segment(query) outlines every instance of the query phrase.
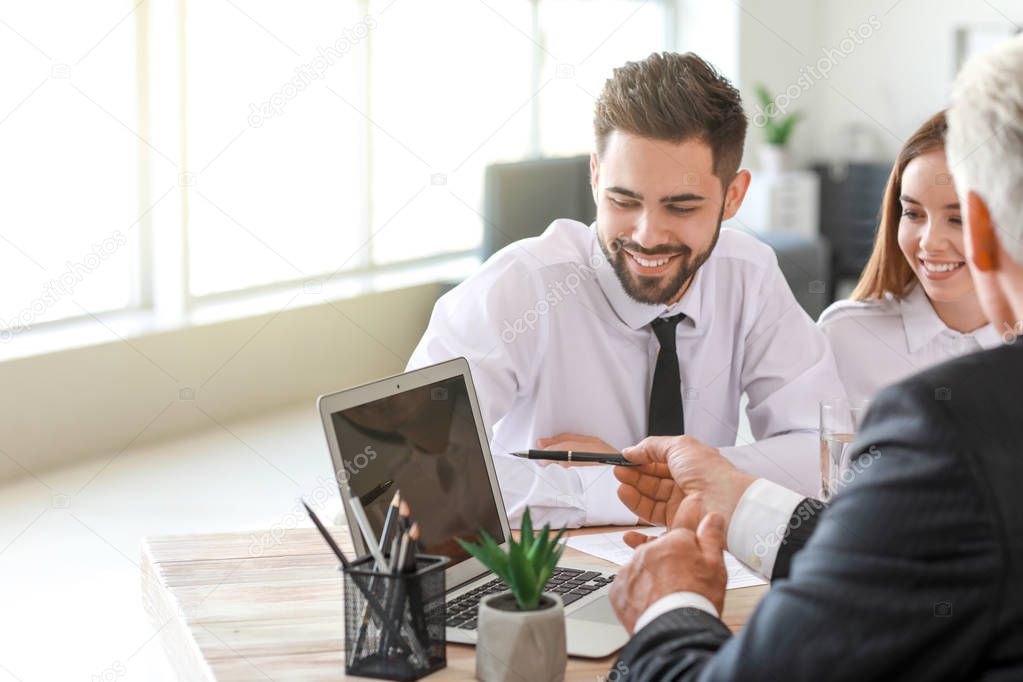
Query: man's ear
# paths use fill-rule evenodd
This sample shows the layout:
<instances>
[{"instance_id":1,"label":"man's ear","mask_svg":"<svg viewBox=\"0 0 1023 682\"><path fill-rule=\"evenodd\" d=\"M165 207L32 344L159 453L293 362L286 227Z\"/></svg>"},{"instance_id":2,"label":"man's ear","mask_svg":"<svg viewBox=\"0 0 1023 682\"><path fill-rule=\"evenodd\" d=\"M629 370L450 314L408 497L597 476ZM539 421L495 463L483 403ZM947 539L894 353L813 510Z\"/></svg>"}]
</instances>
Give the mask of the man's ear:
<instances>
[{"instance_id":1,"label":"man's ear","mask_svg":"<svg viewBox=\"0 0 1023 682\"><path fill-rule=\"evenodd\" d=\"M964 214L966 251L972 267L976 270L983 272L992 272L998 270L998 260L999 244L993 223L987 206L981 197L971 190L968 192Z\"/></svg>"},{"instance_id":2,"label":"man's ear","mask_svg":"<svg viewBox=\"0 0 1023 682\"><path fill-rule=\"evenodd\" d=\"M747 169L739 170L726 189L725 193L724 208L722 220L726 220L732 218L738 212L750 183L751 179L751 174Z\"/></svg>"},{"instance_id":3,"label":"man's ear","mask_svg":"<svg viewBox=\"0 0 1023 682\"><path fill-rule=\"evenodd\" d=\"M591 191L595 203L597 203L597 190L599 179L599 163L596 152L592 152L590 157Z\"/></svg>"}]
</instances>

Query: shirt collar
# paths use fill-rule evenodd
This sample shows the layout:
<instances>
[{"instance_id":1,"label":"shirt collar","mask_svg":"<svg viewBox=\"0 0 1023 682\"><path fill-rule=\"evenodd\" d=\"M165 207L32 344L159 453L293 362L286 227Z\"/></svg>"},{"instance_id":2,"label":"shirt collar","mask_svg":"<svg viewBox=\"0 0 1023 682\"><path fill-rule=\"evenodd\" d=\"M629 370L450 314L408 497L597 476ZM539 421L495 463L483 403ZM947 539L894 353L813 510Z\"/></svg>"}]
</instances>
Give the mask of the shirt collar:
<instances>
[{"instance_id":1,"label":"shirt collar","mask_svg":"<svg viewBox=\"0 0 1023 682\"><path fill-rule=\"evenodd\" d=\"M1002 336L998 333L993 325L990 323L972 333L972 334L979 344L985 351L1001 345L1005 342Z\"/></svg>"},{"instance_id":2,"label":"shirt collar","mask_svg":"<svg viewBox=\"0 0 1023 682\"><path fill-rule=\"evenodd\" d=\"M618 318L632 329L639 329L649 324L656 318L681 313L687 317L682 323L698 329L701 317L702 275L706 263L696 272L688 289L681 299L671 306L638 302L627 294L612 266L601 249L595 223L591 227L592 242L591 247L591 262L596 264L597 282Z\"/></svg>"},{"instance_id":3,"label":"shirt collar","mask_svg":"<svg viewBox=\"0 0 1023 682\"><path fill-rule=\"evenodd\" d=\"M899 301L906 337L908 352L914 353L948 330L954 334L960 333L949 329L937 314L922 287L917 284ZM998 345L1001 339L992 325L988 324L973 332L961 335L973 337L983 349L989 349Z\"/></svg>"}]
</instances>

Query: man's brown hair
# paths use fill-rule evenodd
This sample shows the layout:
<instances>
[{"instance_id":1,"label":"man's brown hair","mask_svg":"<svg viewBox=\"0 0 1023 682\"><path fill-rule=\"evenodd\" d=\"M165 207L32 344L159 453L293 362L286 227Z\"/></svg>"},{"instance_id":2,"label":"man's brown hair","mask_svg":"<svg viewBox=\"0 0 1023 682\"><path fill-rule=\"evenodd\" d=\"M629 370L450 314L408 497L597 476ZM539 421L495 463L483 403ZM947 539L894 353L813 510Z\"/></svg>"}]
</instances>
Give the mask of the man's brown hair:
<instances>
[{"instance_id":1,"label":"man's brown hair","mask_svg":"<svg viewBox=\"0 0 1023 682\"><path fill-rule=\"evenodd\" d=\"M598 159L605 151L608 138L612 131L617 130L653 139L678 143L691 139L697 139L709 145L712 151L715 175L726 185L732 180L740 165L747 126L747 120L738 90L709 64L694 53L652 53L644 61L630 62L614 70L612 77L607 80L595 107L594 126L596 148Z\"/></svg>"}]
</instances>

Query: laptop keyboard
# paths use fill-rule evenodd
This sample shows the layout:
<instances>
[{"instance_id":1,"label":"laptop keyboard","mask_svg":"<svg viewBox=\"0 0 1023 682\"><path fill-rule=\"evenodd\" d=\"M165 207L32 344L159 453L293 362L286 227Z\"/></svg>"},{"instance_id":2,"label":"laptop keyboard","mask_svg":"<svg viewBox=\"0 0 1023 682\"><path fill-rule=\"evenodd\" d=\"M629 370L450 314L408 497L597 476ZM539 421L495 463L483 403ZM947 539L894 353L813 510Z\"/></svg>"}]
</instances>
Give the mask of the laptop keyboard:
<instances>
[{"instance_id":1,"label":"laptop keyboard","mask_svg":"<svg viewBox=\"0 0 1023 682\"><path fill-rule=\"evenodd\" d=\"M589 594L610 584L614 578L613 574L607 575L592 571L585 571L577 569L555 567L545 591L559 594L566 607ZM476 630L478 607L481 598L507 590L501 579L495 579L460 595L447 603L447 626L469 630Z\"/></svg>"}]
</instances>

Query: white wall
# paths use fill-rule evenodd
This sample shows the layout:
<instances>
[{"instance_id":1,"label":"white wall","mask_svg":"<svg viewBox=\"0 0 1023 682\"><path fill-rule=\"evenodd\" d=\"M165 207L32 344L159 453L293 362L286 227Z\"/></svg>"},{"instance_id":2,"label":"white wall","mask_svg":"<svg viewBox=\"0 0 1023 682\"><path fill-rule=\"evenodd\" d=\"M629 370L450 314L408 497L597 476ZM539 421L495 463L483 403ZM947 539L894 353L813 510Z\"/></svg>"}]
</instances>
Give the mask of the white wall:
<instances>
[{"instance_id":1,"label":"white wall","mask_svg":"<svg viewBox=\"0 0 1023 682\"><path fill-rule=\"evenodd\" d=\"M847 122L860 122L876 130L890 156L894 156L902 142L927 118L946 106L955 70L954 40L956 28L966 26L1005 25L1023 23L1023 0L992 0L985 2L954 0L903 0L887 13L890 2L853 3L825 0L820 24L822 39L833 41L848 28L862 21L865 14L875 13L882 28L853 53L831 79L834 87L853 98L862 112L831 92L823 99L817 129L818 140L824 148L834 153L834 145L829 145L823 124L841 125Z\"/></svg>"},{"instance_id":2,"label":"white wall","mask_svg":"<svg viewBox=\"0 0 1023 682\"><path fill-rule=\"evenodd\" d=\"M715 66L719 72L734 81L739 71L739 53L738 30L740 10L736 4L717 0L676 0L676 38L678 49L684 52L694 52Z\"/></svg>"},{"instance_id":3,"label":"white wall","mask_svg":"<svg viewBox=\"0 0 1023 682\"><path fill-rule=\"evenodd\" d=\"M762 82L771 92L782 92L799 77L801 69L810 61L816 40L818 4L815 0L743 0L739 14L737 29L739 50L737 81L751 122L747 136L744 166L755 169L758 165L755 152L763 140L763 132L755 124L754 114L757 103L754 86ZM804 160L812 147L807 132L807 126L797 128L790 145L797 160ZM792 110L810 108L819 95L812 87L792 106Z\"/></svg>"},{"instance_id":4,"label":"white wall","mask_svg":"<svg viewBox=\"0 0 1023 682\"><path fill-rule=\"evenodd\" d=\"M0 480L25 475L23 467L34 473L86 457L113 455L129 446L213 427L216 423L301 402L314 414L317 395L400 372L426 325L439 289L435 283L237 320L0 363L0 475ZM194 391L192 401L181 389Z\"/></svg>"},{"instance_id":5,"label":"white wall","mask_svg":"<svg viewBox=\"0 0 1023 682\"><path fill-rule=\"evenodd\" d=\"M847 150L844 132L851 123L864 126L877 139L879 158L892 159L903 142L925 119L945 106L954 72L954 29L963 26L1000 26L1023 25L1023 0L964 1L960 0L866 0L858 3L845 0L744 0L739 17L739 80L750 111L753 105L752 84L762 82L779 94L799 79L805 66L814 66L828 49L841 51L850 30L868 34L845 55L832 52L834 66L826 78L817 79L790 107L808 115L793 138L793 157L799 161L842 158ZM763 132L751 127L750 148L759 145ZM746 163L755 165L755 156L749 156Z\"/></svg>"}]
</instances>

